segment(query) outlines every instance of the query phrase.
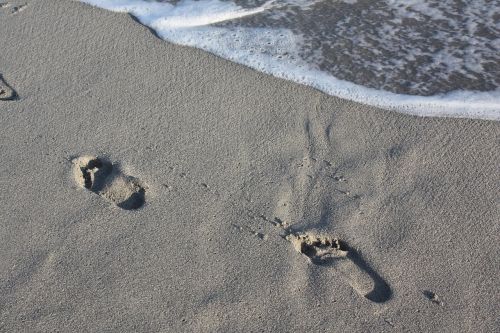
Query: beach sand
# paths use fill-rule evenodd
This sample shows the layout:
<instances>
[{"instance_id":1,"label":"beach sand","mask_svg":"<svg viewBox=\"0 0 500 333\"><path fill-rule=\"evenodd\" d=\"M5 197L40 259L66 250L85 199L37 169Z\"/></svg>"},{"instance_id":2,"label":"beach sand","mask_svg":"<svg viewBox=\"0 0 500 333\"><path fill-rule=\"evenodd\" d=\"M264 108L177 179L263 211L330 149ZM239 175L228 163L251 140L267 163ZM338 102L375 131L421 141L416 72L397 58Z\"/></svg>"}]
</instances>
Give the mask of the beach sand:
<instances>
[{"instance_id":1,"label":"beach sand","mask_svg":"<svg viewBox=\"0 0 500 333\"><path fill-rule=\"evenodd\" d=\"M173 45L162 40L127 15L107 12L73 1L35 0L0 7L0 84L9 88L11 100L0 100L0 332L492 332L498 329L500 255L498 189L500 159L498 122L464 119L422 118L385 111L332 97L304 86L277 79L195 49Z\"/></svg>"}]
</instances>

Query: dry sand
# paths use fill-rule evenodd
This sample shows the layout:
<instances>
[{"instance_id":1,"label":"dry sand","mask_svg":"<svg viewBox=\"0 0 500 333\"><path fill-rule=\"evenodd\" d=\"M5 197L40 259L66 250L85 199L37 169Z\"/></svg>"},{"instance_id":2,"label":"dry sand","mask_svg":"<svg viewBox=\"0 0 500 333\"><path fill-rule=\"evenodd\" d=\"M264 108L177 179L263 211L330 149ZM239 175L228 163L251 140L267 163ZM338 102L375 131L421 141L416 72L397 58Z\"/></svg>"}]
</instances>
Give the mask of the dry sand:
<instances>
[{"instance_id":1,"label":"dry sand","mask_svg":"<svg viewBox=\"0 0 500 333\"><path fill-rule=\"evenodd\" d=\"M499 236L499 123L479 120L419 118L380 110L325 95L307 87L276 79L197 50L165 43L128 16L102 11L73 1L36 0L15 11L16 1L0 8L0 85L11 89L12 101L0 100L0 332L488 332L499 331Z\"/></svg>"}]
</instances>

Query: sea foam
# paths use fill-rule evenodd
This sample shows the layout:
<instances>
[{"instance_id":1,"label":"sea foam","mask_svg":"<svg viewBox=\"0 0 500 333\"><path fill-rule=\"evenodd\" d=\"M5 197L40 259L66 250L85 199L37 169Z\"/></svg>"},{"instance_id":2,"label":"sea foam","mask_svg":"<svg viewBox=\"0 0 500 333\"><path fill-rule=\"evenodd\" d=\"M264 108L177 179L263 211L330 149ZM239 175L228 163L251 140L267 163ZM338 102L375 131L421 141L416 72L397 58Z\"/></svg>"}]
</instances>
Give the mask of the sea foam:
<instances>
[{"instance_id":1,"label":"sea foam","mask_svg":"<svg viewBox=\"0 0 500 333\"><path fill-rule=\"evenodd\" d=\"M230 1L210 0L182 0L175 3L139 0L79 0L111 11L130 13L143 24L155 30L158 36L173 43L199 48L227 59L280 78L311 86L331 95L382 108L420 116L459 117L500 120L500 88L493 83L495 89L488 91L473 91L466 89L459 89L422 96L417 93L408 94L387 90L390 85L363 84L339 78L318 64L325 62L325 55L311 47L310 36L306 37L297 29L275 23L290 21L290 16L307 13L315 3L321 5L322 1L250 1L243 8ZM444 80L458 73L464 77L481 74L484 59L478 56L478 49L469 52L469 59L457 59L450 47L432 53L430 63L439 65L443 70L434 72L437 78ZM394 11L393 20L410 20L424 16L439 22L451 18L443 16L443 9L420 1L385 0L385 4ZM402 69L422 53L418 50L411 50L402 57L383 61L396 68L399 64ZM500 37L486 40L478 37L469 43L484 52L491 52L485 48L497 49ZM392 69L363 59L357 63L372 69L375 77L380 76L376 69L386 73ZM394 38L399 33L382 22L380 27L383 36ZM467 29L477 29L477 20L468 23ZM355 6L357 1L345 0L344 6ZM366 39L354 38L349 43L364 43ZM381 50L387 47L382 39L377 42ZM368 44L372 53L377 54L377 48ZM304 50L307 46L312 51L306 56ZM424 83L411 83L417 88ZM391 82L391 76L387 75L385 81ZM368 41L380 38L372 35ZM344 56L360 57L353 53ZM341 68L343 64L334 64L336 68Z\"/></svg>"}]
</instances>

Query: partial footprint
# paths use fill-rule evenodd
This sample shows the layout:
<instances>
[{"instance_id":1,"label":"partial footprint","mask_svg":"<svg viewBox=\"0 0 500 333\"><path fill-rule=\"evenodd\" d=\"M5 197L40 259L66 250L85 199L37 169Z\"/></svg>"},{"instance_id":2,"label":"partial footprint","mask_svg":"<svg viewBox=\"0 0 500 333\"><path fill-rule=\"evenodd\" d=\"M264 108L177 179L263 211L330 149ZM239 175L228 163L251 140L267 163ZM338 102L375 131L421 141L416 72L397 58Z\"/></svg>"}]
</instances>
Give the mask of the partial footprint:
<instances>
[{"instance_id":1,"label":"partial footprint","mask_svg":"<svg viewBox=\"0 0 500 333\"><path fill-rule=\"evenodd\" d=\"M6 83L1 74L0 75L0 100L4 101L13 100L15 99L17 95L15 91Z\"/></svg>"},{"instance_id":2,"label":"partial footprint","mask_svg":"<svg viewBox=\"0 0 500 333\"><path fill-rule=\"evenodd\" d=\"M8 2L0 2L0 11L5 11L9 14L16 14L26 9L27 5L27 4L16 5Z\"/></svg>"},{"instance_id":3,"label":"partial footprint","mask_svg":"<svg viewBox=\"0 0 500 333\"><path fill-rule=\"evenodd\" d=\"M73 160L73 170L74 176L79 185L111 201L121 208L128 210L132 210L137 209L143 206L145 202L145 198L146 186L137 178L123 174L117 165L114 165L109 161L103 158L99 158L91 156L83 156Z\"/></svg>"},{"instance_id":4,"label":"partial footprint","mask_svg":"<svg viewBox=\"0 0 500 333\"><path fill-rule=\"evenodd\" d=\"M324 266L331 266L340 272L343 277L345 277L350 286L358 293L371 301L379 303L385 302L391 298L392 292L389 286L361 257L356 251L340 240L323 236L317 236L310 234L289 234L286 237L293 245L297 251L308 257L313 264Z\"/></svg>"}]
</instances>

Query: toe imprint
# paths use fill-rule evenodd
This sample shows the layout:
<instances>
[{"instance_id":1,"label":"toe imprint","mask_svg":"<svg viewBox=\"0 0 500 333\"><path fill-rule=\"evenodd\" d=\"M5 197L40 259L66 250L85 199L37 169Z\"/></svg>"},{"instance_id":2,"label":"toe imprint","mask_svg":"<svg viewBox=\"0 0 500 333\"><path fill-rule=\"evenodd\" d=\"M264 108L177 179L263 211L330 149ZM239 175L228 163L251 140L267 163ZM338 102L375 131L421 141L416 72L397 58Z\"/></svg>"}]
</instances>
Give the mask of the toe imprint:
<instances>
[{"instance_id":1,"label":"toe imprint","mask_svg":"<svg viewBox=\"0 0 500 333\"><path fill-rule=\"evenodd\" d=\"M347 256L347 250L344 245L339 239L322 236L314 236L309 234L295 235L291 234L286 237L286 239L292 242L297 251L307 256L314 264L321 264L330 258L343 258Z\"/></svg>"}]
</instances>

